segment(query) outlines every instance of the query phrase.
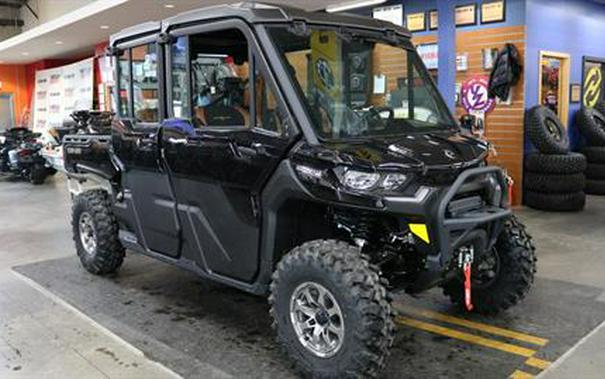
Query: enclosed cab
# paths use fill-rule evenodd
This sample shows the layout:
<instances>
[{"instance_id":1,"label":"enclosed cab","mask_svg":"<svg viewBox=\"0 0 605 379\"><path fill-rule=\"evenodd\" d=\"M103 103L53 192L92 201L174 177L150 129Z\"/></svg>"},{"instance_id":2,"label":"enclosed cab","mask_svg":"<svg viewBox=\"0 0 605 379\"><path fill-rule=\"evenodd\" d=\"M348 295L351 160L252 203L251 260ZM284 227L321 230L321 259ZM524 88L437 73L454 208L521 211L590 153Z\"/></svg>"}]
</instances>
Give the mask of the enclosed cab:
<instances>
[{"instance_id":1,"label":"enclosed cab","mask_svg":"<svg viewBox=\"0 0 605 379\"><path fill-rule=\"evenodd\" d=\"M415 50L405 29L382 21L354 16L317 13L257 3L213 7L128 29L112 37L110 49L116 71L116 115L111 134L66 136L64 152L74 202L73 223L77 251L84 266L95 275L113 272L122 264L125 250L142 253L249 292L269 297L278 339L303 371L319 377L376 376L382 368L395 334L389 292L418 292L438 285L457 303L480 312L494 313L516 304L529 291L535 271L535 254L531 239L508 207L507 177L499 168L486 165L487 143L462 135Z\"/></svg>"}]
</instances>

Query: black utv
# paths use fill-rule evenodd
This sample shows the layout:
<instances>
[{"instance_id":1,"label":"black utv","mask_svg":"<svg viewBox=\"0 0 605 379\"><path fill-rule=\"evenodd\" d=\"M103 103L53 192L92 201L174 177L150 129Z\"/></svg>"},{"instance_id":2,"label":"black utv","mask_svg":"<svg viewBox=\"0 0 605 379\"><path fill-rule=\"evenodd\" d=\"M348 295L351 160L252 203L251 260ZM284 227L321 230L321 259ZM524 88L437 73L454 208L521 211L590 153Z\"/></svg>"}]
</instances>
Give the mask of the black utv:
<instances>
[{"instance_id":1,"label":"black utv","mask_svg":"<svg viewBox=\"0 0 605 379\"><path fill-rule=\"evenodd\" d=\"M65 160L73 202L73 233L78 254L84 267L93 274L110 274L121 266L126 250L141 253L251 293L268 296L277 339L305 375L316 377L376 377L384 365L395 336L390 293L403 290L413 294L439 285L454 302L481 313L495 313L517 304L531 288L536 266L535 249L525 229L509 209L507 177L500 168L487 165L488 144L462 135L416 52L406 29L374 19L325 13L308 13L298 9L256 3L213 7L134 27L112 37L108 53L115 58L117 112L110 135L70 135L65 137Z\"/></svg>"}]
</instances>

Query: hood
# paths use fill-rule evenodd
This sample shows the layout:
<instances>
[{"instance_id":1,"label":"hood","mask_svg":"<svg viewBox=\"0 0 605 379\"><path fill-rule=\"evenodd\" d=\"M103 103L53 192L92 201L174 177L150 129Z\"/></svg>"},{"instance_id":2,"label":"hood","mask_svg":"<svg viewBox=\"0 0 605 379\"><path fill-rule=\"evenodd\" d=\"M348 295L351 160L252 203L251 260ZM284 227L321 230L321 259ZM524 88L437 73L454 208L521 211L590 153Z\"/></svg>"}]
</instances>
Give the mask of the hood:
<instances>
[{"instance_id":1,"label":"hood","mask_svg":"<svg viewBox=\"0 0 605 379\"><path fill-rule=\"evenodd\" d=\"M446 169L461 168L473 165L485 158L488 152L488 144L482 141L453 132L437 132L435 133L416 133L394 137L376 138L367 138L333 142L323 142L319 148L308 145L301 146L299 152L305 155L334 163L355 166L371 170L380 169L401 169L425 171L435 169Z\"/></svg>"}]
</instances>

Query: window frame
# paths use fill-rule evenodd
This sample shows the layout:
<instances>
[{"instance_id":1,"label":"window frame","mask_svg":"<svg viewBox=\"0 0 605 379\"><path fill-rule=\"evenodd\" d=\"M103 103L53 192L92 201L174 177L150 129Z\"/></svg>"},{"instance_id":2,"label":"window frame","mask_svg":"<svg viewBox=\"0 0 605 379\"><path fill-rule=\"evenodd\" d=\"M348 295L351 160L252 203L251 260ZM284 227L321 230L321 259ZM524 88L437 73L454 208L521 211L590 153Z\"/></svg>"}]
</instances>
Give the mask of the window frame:
<instances>
[{"instance_id":1,"label":"window frame","mask_svg":"<svg viewBox=\"0 0 605 379\"><path fill-rule=\"evenodd\" d=\"M118 53L124 53L128 54L128 67L129 71L128 76L129 81L128 116L119 115L122 103L120 95L121 85L121 68L119 62L119 54L116 54L113 61L116 68L116 79L115 92L116 104L119 117L123 119L125 118L130 120L135 124L143 126L151 126L161 124L166 117L165 100L165 83L163 74L165 71L164 63L165 57L163 44L159 43L157 34L152 34L122 43L117 46ZM144 122L138 121L134 115L134 89L132 55L132 49L142 46L152 44L156 46L157 62L156 68L158 99L158 120L153 122Z\"/></svg>"},{"instance_id":2,"label":"window frame","mask_svg":"<svg viewBox=\"0 0 605 379\"><path fill-rule=\"evenodd\" d=\"M193 88L191 76L191 37L196 35L230 29L235 29L241 32L246 39L248 46L249 84L250 102L249 100L250 125L234 126L207 126L198 130L221 131L227 132L247 130L277 137L287 138L298 133L289 129L294 128L290 112L273 74L263 55L260 46L248 24L239 19L223 20L189 26L177 27L168 31L171 37L171 42L165 45L166 63L166 94L167 114L168 118L174 118L173 95L173 85L171 72L172 64L172 45L176 39L184 36L187 40L186 60L187 68L188 108L188 113L179 118L193 123ZM277 101L277 108L286 115L284 124L285 130L281 133L276 132L257 126L256 117L256 74L257 70L264 77L267 85L273 92Z\"/></svg>"}]
</instances>

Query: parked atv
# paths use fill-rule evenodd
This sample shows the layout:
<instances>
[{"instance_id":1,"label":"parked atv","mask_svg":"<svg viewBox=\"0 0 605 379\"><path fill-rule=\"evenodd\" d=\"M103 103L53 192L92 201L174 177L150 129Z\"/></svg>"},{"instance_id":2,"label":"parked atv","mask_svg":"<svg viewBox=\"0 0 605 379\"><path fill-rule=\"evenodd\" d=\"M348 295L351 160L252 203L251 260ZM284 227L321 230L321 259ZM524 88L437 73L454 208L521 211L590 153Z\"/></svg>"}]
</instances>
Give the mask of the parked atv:
<instances>
[{"instance_id":1,"label":"parked atv","mask_svg":"<svg viewBox=\"0 0 605 379\"><path fill-rule=\"evenodd\" d=\"M71 134L64 139L65 162L73 201L72 226L77 253L85 269L97 276L114 272L122 265L127 248L248 292L267 296L278 341L304 374L320 378L376 377L383 368L395 336L390 292L416 293L438 286L460 307L482 313L498 313L518 303L530 291L537 261L531 237L509 207L507 177L500 168L487 165L488 144L462 134L411 43L409 31L381 20L333 14L309 13L293 8L255 3L207 8L127 30L112 37L109 51L115 60L119 113L108 135ZM386 72L380 54L395 62L383 95L374 93L373 78ZM157 70L131 79L132 70L119 70L139 63L144 55L146 67Z\"/></svg>"},{"instance_id":2,"label":"parked atv","mask_svg":"<svg viewBox=\"0 0 605 379\"><path fill-rule=\"evenodd\" d=\"M45 159L39 154L42 147L36 140L41 134L32 132L26 128L18 127L6 130L2 134L3 140L0 144L0 172L6 174L18 176L30 181L31 183L36 185L43 184L47 177L54 174L55 170L47 166Z\"/></svg>"}]
</instances>

